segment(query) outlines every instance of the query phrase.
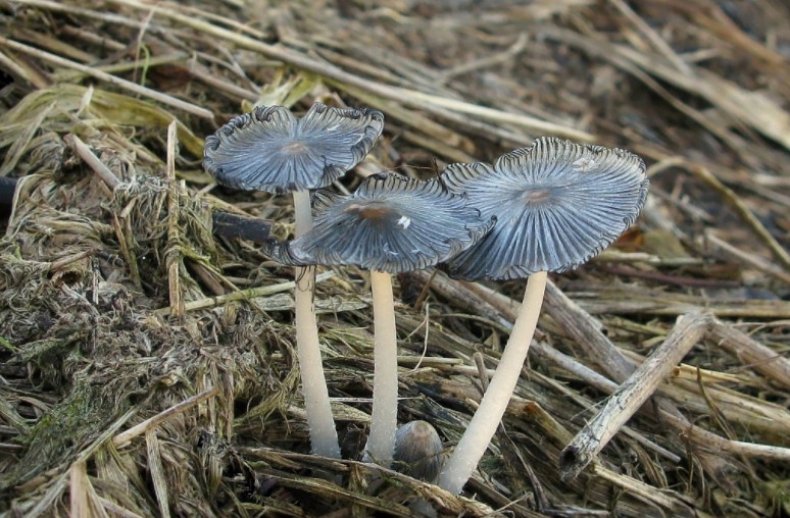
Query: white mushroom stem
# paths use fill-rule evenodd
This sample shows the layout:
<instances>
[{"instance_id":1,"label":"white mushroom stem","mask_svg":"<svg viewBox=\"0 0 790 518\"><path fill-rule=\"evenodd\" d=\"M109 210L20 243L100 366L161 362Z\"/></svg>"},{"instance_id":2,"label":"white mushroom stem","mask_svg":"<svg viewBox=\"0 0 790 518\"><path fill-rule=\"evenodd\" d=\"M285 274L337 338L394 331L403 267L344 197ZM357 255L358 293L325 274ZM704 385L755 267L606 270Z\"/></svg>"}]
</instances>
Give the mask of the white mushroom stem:
<instances>
[{"instance_id":1,"label":"white mushroom stem","mask_svg":"<svg viewBox=\"0 0 790 518\"><path fill-rule=\"evenodd\" d=\"M370 271L373 302L374 326L374 378L371 428L365 449L364 458L375 462L388 468L393 458L397 425L397 407L398 389L396 328L391 277L389 273Z\"/></svg>"},{"instance_id":2,"label":"white mushroom stem","mask_svg":"<svg viewBox=\"0 0 790 518\"><path fill-rule=\"evenodd\" d=\"M547 272L537 272L529 277L523 301L510 336L493 377L477 411L439 477L439 486L454 494L459 494L475 469L493 437L504 414L517 383L531 343L539 316L547 278Z\"/></svg>"},{"instance_id":3,"label":"white mushroom stem","mask_svg":"<svg viewBox=\"0 0 790 518\"><path fill-rule=\"evenodd\" d=\"M323 369L314 304L315 266L295 268L296 287L295 292L295 313L297 352L302 381L302 386L311 444L311 449L314 454L333 458L341 458L337 432L332 414L326 381ZM295 233L297 237L309 231L312 227L312 218L309 191L293 192L296 225Z\"/></svg>"}]
</instances>

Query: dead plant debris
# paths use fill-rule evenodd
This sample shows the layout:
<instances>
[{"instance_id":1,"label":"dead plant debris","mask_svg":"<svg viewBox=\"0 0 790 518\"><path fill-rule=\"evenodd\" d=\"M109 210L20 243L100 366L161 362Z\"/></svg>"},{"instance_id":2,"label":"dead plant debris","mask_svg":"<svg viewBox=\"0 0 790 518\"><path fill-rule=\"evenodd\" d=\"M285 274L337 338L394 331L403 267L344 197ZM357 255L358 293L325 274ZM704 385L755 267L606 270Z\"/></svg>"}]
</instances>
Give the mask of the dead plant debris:
<instances>
[{"instance_id":1,"label":"dead plant debris","mask_svg":"<svg viewBox=\"0 0 790 518\"><path fill-rule=\"evenodd\" d=\"M19 178L0 254L0 510L11 516L409 516L420 510L450 516L777 516L790 514L790 176L790 6L778 0L760 2L651 0L636 2L464 0L300 1L0 0L0 176ZM291 271L271 263L252 242L214 237L211 210L221 208L269 220L272 234L291 233L289 200L219 188L201 169L202 137L256 102L304 109L316 100L333 105L368 106L386 113L386 133L369 158L336 188L352 190L360 177L386 168L425 178L450 161L485 161L545 134L629 149L647 159L652 182L648 205L635 227L592 264L552 279L531 357L500 431L462 496L456 497L430 484L359 461L370 412L372 327L366 274L351 267L322 272L316 285L325 367L346 461L310 457L293 346ZM422 272L399 276L400 420L431 421L451 450L473 413L514 316L519 283L470 284ZM586 423L583 466L562 453ZM657 363L665 377L634 388L644 361ZM605 400L610 393L629 398L630 420Z\"/></svg>"}]
</instances>

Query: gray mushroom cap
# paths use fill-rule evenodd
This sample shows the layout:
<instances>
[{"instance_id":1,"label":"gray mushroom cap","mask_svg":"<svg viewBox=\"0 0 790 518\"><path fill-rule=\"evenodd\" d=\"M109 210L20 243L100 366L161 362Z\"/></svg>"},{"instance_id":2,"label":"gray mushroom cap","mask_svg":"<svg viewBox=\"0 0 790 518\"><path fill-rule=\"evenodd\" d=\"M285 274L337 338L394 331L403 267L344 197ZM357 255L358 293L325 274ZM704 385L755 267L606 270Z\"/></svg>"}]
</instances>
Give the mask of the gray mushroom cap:
<instances>
[{"instance_id":1,"label":"gray mushroom cap","mask_svg":"<svg viewBox=\"0 0 790 518\"><path fill-rule=\"evenodd\" d=\"M421 420L415 420L400 426L397 430L395 440L395 447L393 459L395 470L421 480L433 482L437 479L441 468L443 446L442 441L435 428L428 422Z\"/></svg>"},{"instance_id":2,"label":"gray mushroom cap","mask_svg":"<svg viewBox=\"0 0 790 518\"><path fill-rule=\"evenodd\" d=\"M383 130L384 117L380 111L365 109L340 109L316 103L298 120L287 108L280 106L257 107L251 112L235 117L212 135L206 138L204 150L204 168L222 184L239 189L282 193L315 189L327 186L351 169L365 157Z\"/></svg>"},{"instance_id":3,"label":"gray mushroom cap","mask_svg":"<svg viewBox=\"0 0 790 518\"><path fill-rule=\"evenodd\" d=\"M624 150L578 144L553 138L539 138L531 147L519 149L501 156L493 166L482 163L449 165L440 177L452 192L464 192L485 217L495 216L497 221L493 230L474 246L456 256L446 266L449 274L455 277L469 279L509 279L524 278L537 271L561 272L581 265L609 245L635 221L646 199L648 184L645 165L641 158Z\"/></svg>"},{"instance_id":4,"label":"gray mushroom cap","mask_svg":"<svg viewBox=\"0 0 790 518\"><path fill-rule=\"evenodd\" d=\"M392 273L423 269L448 259L480 239L492 226L494 218L481 216L480 211L470 205L464 196L448 193L442 184L434 180L425 182L414 180L392 173L370 176L353 194L345 196L319 191L314 196L314 226L311 231L289 242L272 242L263 245L263 252L283 264L301 266L317 264L328 265L355 265L366 269Z\"/></svg>"}]
</instances>

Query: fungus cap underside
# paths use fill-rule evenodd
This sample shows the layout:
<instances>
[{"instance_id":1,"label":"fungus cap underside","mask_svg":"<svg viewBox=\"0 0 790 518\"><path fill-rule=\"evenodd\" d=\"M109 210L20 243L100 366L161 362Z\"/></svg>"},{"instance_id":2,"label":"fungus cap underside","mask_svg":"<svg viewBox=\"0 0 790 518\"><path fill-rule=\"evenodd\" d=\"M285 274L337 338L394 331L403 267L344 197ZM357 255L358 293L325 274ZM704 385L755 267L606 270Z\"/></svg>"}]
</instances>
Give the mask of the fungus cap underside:
<instances>
[{"instance_id":1,"label":"fungus cap underside","mask_svg":"<svg viewBox=\"0 0 790 518\"><path fill-rule=\"evenodd\" d=\"M641 158L627 151L590 145L581 145L554 138L539 138L531 147L519 149L503 155L492 165L481 163L448 165L440 178L452 192L464 192L485 217L497 217L497 223L491 231L474 246L459 254L446 265L449 274L457 278L474 279L509 279L524 278L537 271L560 272L575 268L599 253L610 244L635 221L646 199L648 184L645 165Z\"/></svg>"},{"instance_id":2,"label":"fungus cap underside","mask_svg":"<svg viewBox=\"0 0 790 518\"><path fill-rule=\"evenodd\" d=\"M446 260L472 245L491 228L493 218L483 218L477 209L469 205L464 196L450 194L438 181L419 181L391 173L369 177L353 194L346 196L325 192L317 192L313 199L315 211L313 230L289 242L273 242L264 246L264 253L283 264L294 265L355 265L366 269L392 273L423 269Z\"/></svg>"}]
</instances>

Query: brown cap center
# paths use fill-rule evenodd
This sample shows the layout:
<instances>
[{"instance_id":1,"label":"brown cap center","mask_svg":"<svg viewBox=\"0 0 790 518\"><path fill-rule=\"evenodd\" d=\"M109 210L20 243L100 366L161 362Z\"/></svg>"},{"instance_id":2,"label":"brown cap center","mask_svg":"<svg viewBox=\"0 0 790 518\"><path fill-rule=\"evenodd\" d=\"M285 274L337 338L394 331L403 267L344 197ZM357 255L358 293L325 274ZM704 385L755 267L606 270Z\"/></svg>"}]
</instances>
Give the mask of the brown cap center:
<instances>
[{"instance_id":1,"label":"brown cap center","mask_svg":"<svg viewBox=\"0 0 790 518\"><path fill-rule=\"evenodd\" d=\"M281 148L281 150L284 154L295 155L303 153L306 151L307 147L304 142L296 140L296 141L291 142Z\"/></svg>"},{"instance_id":2,"label":"brown cap center","mask_svg":"<svg viewBox=\"0 0 790 518\"><path fill-rule=\"evenodd\" d=\"M551 192L547 189L531 189L524 192L521 197L524 202L528 204L539 204L547 202L551 199Z\"/></svg>"},{"instance_id":3,"label":"brown cap center","mask_svg":"<svg viewBox=\"0 0 790 518\"><path fill-rule=\"evenodd\" d=\"M381 221L385 219L394 212L392 209L384 204L380 203L371 203L369 204L351 204L345 208L344 212L355 214L362 219L374 221Z\"/></svg>"}]
</instances>

